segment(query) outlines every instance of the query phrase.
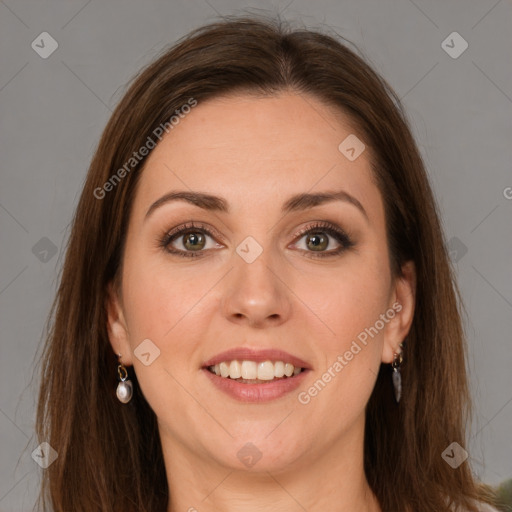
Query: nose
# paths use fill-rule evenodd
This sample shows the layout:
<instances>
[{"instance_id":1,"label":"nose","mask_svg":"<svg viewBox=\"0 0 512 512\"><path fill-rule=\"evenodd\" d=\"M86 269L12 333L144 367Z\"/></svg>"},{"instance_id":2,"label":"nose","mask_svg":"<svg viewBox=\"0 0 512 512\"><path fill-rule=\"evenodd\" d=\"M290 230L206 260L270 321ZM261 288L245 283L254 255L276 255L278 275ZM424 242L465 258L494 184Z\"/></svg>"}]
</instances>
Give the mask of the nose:
<instances>
[{"instance_id":1,"label":"nose","mask_svg":"<svg viewBox=\"0 0 512 512\"><path fill-rule=\"evenodd\" d=\"M268 254L264 251L255 261L249 263L234 253L234 267L225 283L225 289L221 303L222 311L225 317L231 322L256 328L281 325L290 317L292 309L291 296L293 295L284 275L280 272L278 264L272 262Z\"/></svg>"}]
</instances>

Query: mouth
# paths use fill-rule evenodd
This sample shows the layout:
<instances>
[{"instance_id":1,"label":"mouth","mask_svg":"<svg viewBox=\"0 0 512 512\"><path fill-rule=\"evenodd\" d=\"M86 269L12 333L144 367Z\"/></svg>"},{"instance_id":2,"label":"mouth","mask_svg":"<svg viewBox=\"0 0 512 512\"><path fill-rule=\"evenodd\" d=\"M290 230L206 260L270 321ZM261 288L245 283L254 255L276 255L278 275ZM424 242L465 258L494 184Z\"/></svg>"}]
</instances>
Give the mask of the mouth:
<instances>
[{"instance_id":1,"label":"mouth","mask_svg":"<svg viewBox=\"0 0 512 512\"><path fill-rule=\"evenodd\" d=\"M249 360L237 361L239 360L233 360L229 361L223 361L218 364L208 366L206 369L213 374L222 378L230 379L243 384L260 384L294 377L306 370L301 367L296 367L290 363L282 361L272 361L268 360L261 362Z\"/></svg>"},{"instance_id":2,"label":"mouth","mask_svg":"<svg viewBox=\"0 0 512 512\"><path fill-rule=\"evenodd\" d=\"M254 350L246 348L239 348L222 353L205 362L201 369L212 383L221 391L240 401L249 402L263 402L276 399L296 389L304 379L305 375L312 369L310 365L301 359L285 352L276 350Z\"/></svg>"}]
</instances>

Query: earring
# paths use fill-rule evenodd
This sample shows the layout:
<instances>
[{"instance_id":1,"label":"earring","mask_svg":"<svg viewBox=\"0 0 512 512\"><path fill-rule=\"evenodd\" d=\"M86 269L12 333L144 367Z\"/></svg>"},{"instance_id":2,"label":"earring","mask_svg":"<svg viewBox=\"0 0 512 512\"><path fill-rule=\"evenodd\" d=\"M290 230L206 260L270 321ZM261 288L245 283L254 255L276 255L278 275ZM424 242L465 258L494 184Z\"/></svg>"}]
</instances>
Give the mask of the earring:
<instances>
[{"instance_id":1,"label":"earring","mask_svg":"<svg viewBox=\"0 0 512 512\"><path fill-rule=\"evenodd\" d=\"M128 403L131 399L133 394L133 386L131 380L128 379L128 373L126 368L121 362L118 366L118 374L120 382L118 384L116 391L116 395L120 402L124 404ZM121 354L118 354L119 361L121 357Z\"/></svg>"},{"instance_id":2,"label":"earring","mask_svg":"<svg viewBox=\"0 0 512 512\"><path fill-rule=\"evenodd\" d=\"M392 376L392 380L394 388L395 399L398 404L401 398L402 390L402 382L400 368L402 361L403 361L402 350L398 353L394 353L394 358L392 364L393 371ZM403 349L403 343L400 343L400 349Z\"/></svg>"}]
</instances>

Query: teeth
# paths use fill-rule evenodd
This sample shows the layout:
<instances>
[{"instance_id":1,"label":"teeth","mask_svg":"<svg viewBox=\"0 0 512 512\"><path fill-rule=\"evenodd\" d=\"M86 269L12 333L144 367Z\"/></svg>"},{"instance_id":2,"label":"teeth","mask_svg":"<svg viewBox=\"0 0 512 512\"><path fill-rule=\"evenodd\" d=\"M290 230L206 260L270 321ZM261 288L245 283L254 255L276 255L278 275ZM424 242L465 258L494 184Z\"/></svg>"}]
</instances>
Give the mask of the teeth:
<instances>
[{"instance_id":1,"label":"teeth","mask_svg":"<svg viewBox=\"0 0 512 512\"><path fill-rule=\"evenodd\" d=\"M230 368L228 364L224 362L221 362L219 366L220 366L220 373L222 377L228 377L230 373Z\"/></svg>"},{"instance_id":2,"label":"teeth","mask_svg":"<svg viewBox=\"0 0 512 512\"><path fill-rule=\"evenodd\" d=\"M241 364L237 361L235 360L230 363L229 372L229 377L233 379L240 378L242 374L241 369Z\"/></svg>"},{"instance_id":3,"label":"teeth","mask_svg":"<svg viewBox=\"0 0 512 512\"><path fill-rule=\"evenodd\" d=\"M279 378L283 377L285 372L285 364L281 361L277 361L274 365L274 375Z\"/></svg>"},{"instance_id":4,"label":"teeth","mask_svg":"<svg viewBox=\"0 0 512 512\"><path fill-rule=\"evenodd\" d=\"M243 379L256 379L257 377L257 365L255 362L251 361L243 361L241 367L241 375Z\"/></svg>"},{"instance_id":5,"label":"teeth","mask_svg":"<svg viewBox=\"0 0 512 512\"><path fill-rule=\"evenodd\" d=\"M273 362L269 360L257 363L253 361L245 360L241 362L234 360L222 362L208 368L212 372L221 377L242 380L253 380L270 381L276 378L279 378L295 376L302 372L302 368L280 361Z\"/></svg>"},{"instance_id":6,"label":"teeth","mask_svg":"<svg viewBox=\"0 0 512 512\"><path fill-rule=\"evenodd\" d=\"M269 361L264 361L266 362L260 362L258 365L257 378L260 380L273 380L274 378L274 367L273 363Z\"/></svg>"}]
</instances>

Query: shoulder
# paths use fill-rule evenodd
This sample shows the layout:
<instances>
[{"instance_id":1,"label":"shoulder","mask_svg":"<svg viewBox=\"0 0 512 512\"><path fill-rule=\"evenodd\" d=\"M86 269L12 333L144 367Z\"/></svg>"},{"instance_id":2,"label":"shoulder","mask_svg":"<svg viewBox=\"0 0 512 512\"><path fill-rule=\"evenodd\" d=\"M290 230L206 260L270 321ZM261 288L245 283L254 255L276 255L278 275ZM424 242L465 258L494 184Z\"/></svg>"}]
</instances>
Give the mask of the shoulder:
<instances>
[{"instance_id":1,"label":"shoulder","mask_svg":"<svg viewBox=\"0 0 512 512\"><path fill-rule=\"evenodd\" d=\"M479 512L500 512L498 509L486 503L479 501L475 501L474 504ZM449 508L454 512L468 512L470 511L466 508L461 506L455 507L453 505Z\"/></svg>"},{"instance_id":2,"label":"shoulder","mask_svg":"<svg viewBox=\"0 0 512 512\"><path fill-rule=\"evenodd\" d=\"M496 508L490 505L486 504L481 504L480 512L500 512Z\"/></svg>"},{"instance_id":3,"label":"shoulder","mask_svg":"<svg viewBox=\"0 0 512 512\"><path fill-rule=\"evenodd\" d=\"M475 505L477 505L479 512L500 512L496 508L486 503L480 502L479 502Z\"/></svg>"}]
</instances>

